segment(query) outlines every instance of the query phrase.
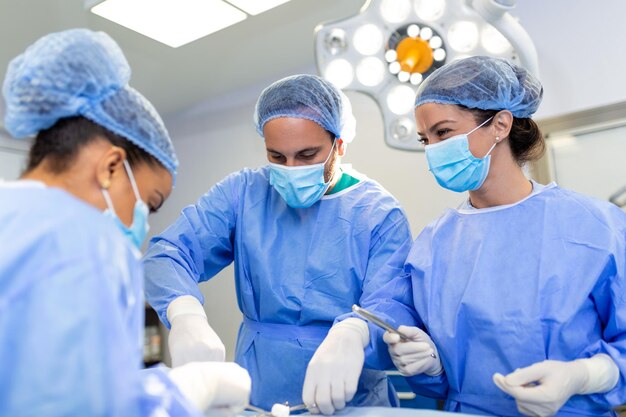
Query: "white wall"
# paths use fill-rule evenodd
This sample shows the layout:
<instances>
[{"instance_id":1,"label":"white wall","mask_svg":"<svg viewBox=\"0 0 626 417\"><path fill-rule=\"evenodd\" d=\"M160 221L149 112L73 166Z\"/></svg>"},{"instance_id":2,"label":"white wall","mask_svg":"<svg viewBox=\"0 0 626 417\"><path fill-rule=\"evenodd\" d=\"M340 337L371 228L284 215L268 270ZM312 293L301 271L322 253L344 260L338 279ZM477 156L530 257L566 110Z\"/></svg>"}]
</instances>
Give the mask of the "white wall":
<instances>
[{"instance_id":1,"label":"white wall","mask_svg":"<svg viewBox=\"0 0 626 417\"><path fill-rule=\"evenodd\" d=\"M623 41L626 37L626 26L624 21L626 14L626 3L622 0L519 0L515 13L534 41L538 51L541 77L544 87L544 100L536 118L550 117L593 108L626 100L626 55L624 51Z\"/></svg>"},{"instance_id":2,"label":"white wall","mask_svg":"<svg viewBox=\"0 0 626 417\"><path fill-rule=\"evenodd\" d=\"M247 92L242 98L236 95L216 101L220 109L212 108L214 103L203 105L174 119L166 121L175 144L180 163L180 167L176 185L169 199L159 212L150 218L151 228L151 235L161 231L176 218L183 207L193 203L214 184L230 173L245 167L256 167L264 162L264 146L262 141L256 134L252 120L252 115L255 101L252 96L260 93L256 91ZM201 289L206 298L204 305L210 322L225 343L227 350L227 359L233 359L236 336L241 317L236 302L234 284L234 273L232 265L211 280L201 285Z\"/></svg>"},{"instance_id":3,"label":"white wall","mask_svg":"<svg viewBox=\"0 0 626 417\"><path fill-rule=\"evenodd\" d=\"M30 142L26 140L17 140L10 138L6 132L4 132L0 125L0 180L10 181L17 179L25 168Z\"/></svg>"},{"instance_id":4,"label":"white wall","mask_svg":"<svg viewBox=\"0 0 626 417\"><path fill-rule=\"evenodd\" d=\"M541 76L545 91L544 102L537 117L550 117L626 100L626 54L622 52L621 40L626 38L626 26L622 23L626 12L626 3L621 0L606 0L599 2L584 0L521 0L515 13L536 43L540 61ZM212 185L229 173L245 166L256 166L266 163L263 144L252 126L253 104L264 85L245 91L239 91L221 100L203 104L185 113L167 119L181 163L178 185L162 212L152 219L153 231L158 232L173 220L181 208L192 202ZM383 138L382 119L374 102L366 96L356 93L349 93L357 120L357 139L349 147L344 162L352 163L355 168L380 182L399 199L407 213L415 235L446 207L458 205L463 196L440 189L429 172L423 154L398 151L385 146ZM236 330L241 317L235 303L232 267L202 286L209 320L226 342L228 356L232 358Z\"/></svg>"}]
</instances>

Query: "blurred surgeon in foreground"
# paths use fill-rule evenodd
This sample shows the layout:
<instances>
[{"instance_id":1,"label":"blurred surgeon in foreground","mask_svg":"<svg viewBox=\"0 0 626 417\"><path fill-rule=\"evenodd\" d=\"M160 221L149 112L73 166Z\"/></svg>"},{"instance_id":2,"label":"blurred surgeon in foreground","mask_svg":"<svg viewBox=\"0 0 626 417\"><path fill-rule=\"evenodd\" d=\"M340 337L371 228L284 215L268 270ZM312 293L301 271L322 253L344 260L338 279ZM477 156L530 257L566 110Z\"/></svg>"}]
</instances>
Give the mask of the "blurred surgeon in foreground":
<instances>
[{"instance_id":1,"label":"blurred surgeon in foreground","mask_svg":"<svg viewBox=\"0 0 626 417\"><path fill-rule=\"evenodd\" d=\"M244 317L239 333L235 360L250 372L252 379L251 403L268 410L274 403L289 401L292 405L304 403L314 412L329 414L346 406L387 406L397 401L383 370L393 366L380 330L351 315L351 305L358 304L374 311L393 323L414 323L410 300L410 279L398 277L410 246L411 236L406 216L396 200L376 182L339 163L355 133L355 122L347 96L327 81L312 75L296 75L278 81L266 88L257 101L255 119L258 133L264 138L269 165L256 169L245 169L230 175L213 187L193 205L185 208L176 222L152 240L146 256L147 299L171 330L169 341L174 366L191 360L224 359L224 346L208 323L202 305L203 299L198 284L211 278L234 261L238 303Z\"/></svg>"},{"instance_id":2,"label":"blurred surgeon in foreground","mask_svg":"<svg viewBox=\"0 0 626 417\"><path fill-rule=\"evenodd\" d=\"M0 416L199 416L206 407L243 407L248 397L250 379L244 369L233 363L193 363L169 372L165 367L141 370L144 321L143 271L138 250L148 230L147 213L157 211L171 192L178 162L165 126L151 104L128 84L131 69L117 44L106 33L75 29L44 36L11 62L2 87L6 106L5 127L16 138L35 136L25 173L18 181L0 183L0 246L3 252L0 261Z\"/></svg>"},{"instance_id":3,"label":"blurred surgeon in foreground","mask_svg":"<svg viewBox=\"0 0 626 417\"><path fill-rule=\"evenodd\" d=\"M601 416L617 415L610 409L626 401L626 214L614 205L564 189L553 183L544 186L525 177L522 165L539 157L543 151L544 139L531 117L541 102L543 89L539 81L526 70L500 58L472 57L447 64L429 76L417 91L415 116L419 135L426 146L426 156L430 170L442 187L458 192L469 191L469 197L459 209L449 209L423 230L413 245L405 267L412 277L415 307L430 335L407 328L415 337L413 342L399 342L395 335L385 334L395 363L416 389L438 390L446 399L446 411L504 416ZM423 369L434 361L426 355L433 350L432 338L446 371L436 379L423 374Z\"/></svg>"}]
</instances>

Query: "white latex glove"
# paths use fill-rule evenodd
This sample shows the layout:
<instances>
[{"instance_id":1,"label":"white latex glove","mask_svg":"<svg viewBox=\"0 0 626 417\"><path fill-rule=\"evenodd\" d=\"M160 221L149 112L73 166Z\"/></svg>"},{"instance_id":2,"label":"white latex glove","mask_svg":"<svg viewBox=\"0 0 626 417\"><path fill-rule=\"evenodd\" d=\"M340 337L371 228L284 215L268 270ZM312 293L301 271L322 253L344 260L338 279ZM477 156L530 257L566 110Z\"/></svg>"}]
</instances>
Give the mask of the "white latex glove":
<instances>
[{"instance_id":1,"label":"white latex glove","mask_svg":"<svg viewBox=\"0 0 626 417\"><path fill-rule=\"evenodd\" d=\"M168 375L184 396L203 413L208 409L224 409L233 414L242 411L248 402L251 388L251 380L247 371L236 363L228 362L192 362L170 370Z\"/></svg>"},{"instance_id":2,"label":"white latex glove","mask_svg":"<svg viewBox=\"0 0 626 417\"><path fill-rule=\"evenodd\" d=\"M369 330L367 325L363 320L356 318L348 318L332 327L324 340L319 346L308 365L303 388L303 401L314 415L320 413L328 415L345 408L346 403L352 400L357 390L359 378L364 364L364 348L369 342Z\"/></svg>"},{"instance_id":3,"label":"white latex glove","mask_svg":"<svg viewBox=\"0 0 626 417\"><path fill-rule=\"evenodd\" d=\"M505 376L498 373L494 374L493 379L494 383L502 390L515 398L519 412L529 416L553 416L574 395L582 395L609 391L616 386L619 376L619 369L611 358L604 354L598 354L591 358L566 362L553 360L546 360L515 371Z\"/></svg>"},{"instance_id":4,"label":"white latex glove","mask_svg":"<svg viewBox=\"0 0 626 417\"><path fill-rule=\"evenodd\" d=\"M398 334L385 332L382 339L388 344L388 349L394 364L401 374L405 376L412 376L424 373L430 376L435 376L443 373L443 368L435 345L429 335L417 327L409 326L401 326L397 329L411 340L403 342Z\"/></svg>"},{"instance_id":5,"label":"white latex glove","mask_svg":"<svg viewBox=\"0 0 626 417\"><path fill-rule=\"evenodd\" d=\"M219 361L223 362L225 358L225 347L220 338L210 326L207 321L206 314L200 302L194 296L180 296L170 303L167 310L167 317L171 325L168 341L169 350L172 360L172 367L177 367L190 362Z\"/></svg>"}]
</instances>

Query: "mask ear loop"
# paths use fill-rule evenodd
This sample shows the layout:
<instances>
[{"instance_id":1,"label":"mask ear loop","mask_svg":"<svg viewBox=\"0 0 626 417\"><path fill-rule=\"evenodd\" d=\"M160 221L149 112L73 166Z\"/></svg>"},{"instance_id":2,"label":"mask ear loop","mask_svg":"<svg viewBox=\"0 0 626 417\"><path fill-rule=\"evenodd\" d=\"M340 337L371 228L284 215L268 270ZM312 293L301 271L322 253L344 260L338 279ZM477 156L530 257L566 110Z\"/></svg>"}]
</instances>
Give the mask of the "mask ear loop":
<instances>
[{"instance_id":1,"label":"mask ear loop","mask_svg":"<svg viewBox=\"0 0 626 417\"><path fill-rule=\"evenodd\" d=\"M143 201L141 198L132 170L127 159L126 158L123 162L125 169L131 183L131 186L135 195L137 201Z\"/></svg>"},{"instance_id":2,"label":"mask ear loop","mask_svg":"<svg viewBox=\"0 0 626 417\"><path fill-rule=\"evenodd\" d=\"M495 143L494 141L494 143L487 153L483 158L483 159L490 155L493 150L499 142L499 141L497 138Z\"/></svg>"},{"instance_id":3,"label":"mask ear loop","mask_svg":"<svg viewBox=\"0 0 626 417\"><path fill-rule=\"evenodd\" d=\"M337 138L336 138L334 139L333 140L333 144L331 148L330 152L327 158L324 162L324 167L328 161L329 161L335 147L336 141L337 143ZM337 169L336 172L333 172L327 184L330 185L337 174Z\"/></svg>"},{"instance_id":4,"label":"mask ear loop","mask_svg":"<svg viewBox=\"0 0 626 417\"><path fill-rule=\"evenodd\" d=\"M488 152L487 155L489 155L495 147L501 140L499 136L496 136L494 144L492 146Z\"/></svg>"},{"instance_id":5,"label":"mask ear loop","mask_svg":"<svg viewBox=\"0 0 626 417\"><path fill-rule=\"evenodd\" d=\"M467 136L469 136L469 135L483 126L491 120L493 119L493 116L492 116L486 120L482 123L469 132L468 131ZM499 137L496 137L496 141L482 159L483 159L490 155L493 150L498 143L499 141Z\"/></svg>"},{"instance_id":6,"label":"mask ear loop","mask_svg":"<svg viewBox=\"0 0 626 417\"><path fill-rule=\"evenodd\" d=\"M329 156L328 154L326 161L325 159L324 164L325 164L329 161L332 154L333 154L333 150L334 150L337 139L333 139L333 144L330 151Z\"/></svg>"},{"instance_id":7,"label":"mask ear loop","mask_svg":"<svg viewBox=\"0 0 626 417\"><path fill-rule=\"evenodd\" d=\"M100 189L102 190L103 196L108 207L112 214L116 216L116 213L111 199L107 189L105 188Z\"/></svg>"},{"instance_id":8,"label":"mask ear loop","mask_svg":"<svg viewBox=\"0 0 626 417\"><path fill-rule=\"evenodd\" d=\"M469 132L467 133L468 137L469 135L477 130L483 126L491 120L493 119L493 116L491 116L491 117L484 121L484 122L477 126Z\"/></svg>"}]
</instances>

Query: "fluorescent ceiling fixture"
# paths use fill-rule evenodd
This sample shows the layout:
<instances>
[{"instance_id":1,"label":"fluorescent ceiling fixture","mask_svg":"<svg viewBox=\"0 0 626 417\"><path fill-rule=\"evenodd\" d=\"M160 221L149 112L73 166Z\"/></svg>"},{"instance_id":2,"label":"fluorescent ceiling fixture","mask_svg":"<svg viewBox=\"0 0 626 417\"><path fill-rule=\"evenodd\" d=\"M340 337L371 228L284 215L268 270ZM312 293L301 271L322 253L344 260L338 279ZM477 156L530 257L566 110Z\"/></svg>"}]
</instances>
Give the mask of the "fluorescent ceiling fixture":
<instances>
[{"instance_id":1,"label":"fluorescent ceiling fixture","mask_svg":"<svg viewBox=\"0 0 626 417\"><path fill-rule=\"evenodd\" d=\"M106 0L90 9L93 13L175 48L203 37L244 20L247 16L244 12L220 0Z\"/></svg>"},{"instance_id":2,"label":"fluorescent ceiling fixture","mask_svg":"<svg viewBox=\"0 0 626 417\"><path fill-rule=\"evenodd\" d=\"M291 0L227 0L228 2L242 10L251 15L256 15L278 6Z\"/></svg>"}]
</instances>

